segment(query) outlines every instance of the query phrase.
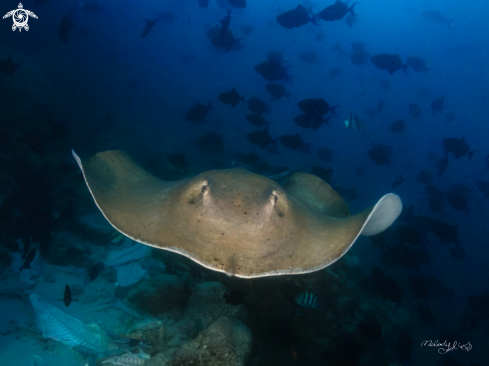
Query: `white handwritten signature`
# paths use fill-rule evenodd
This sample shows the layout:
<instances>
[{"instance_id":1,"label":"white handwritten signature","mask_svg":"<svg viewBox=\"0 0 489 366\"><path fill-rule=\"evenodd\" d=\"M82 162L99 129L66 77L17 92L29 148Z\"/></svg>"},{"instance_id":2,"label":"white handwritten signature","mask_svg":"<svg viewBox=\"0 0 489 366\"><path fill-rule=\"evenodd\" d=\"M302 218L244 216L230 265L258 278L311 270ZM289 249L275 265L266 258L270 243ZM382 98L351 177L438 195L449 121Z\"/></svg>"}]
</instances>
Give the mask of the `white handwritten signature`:
<instances>
[{"instance_id":1,"label":"white handwritten signature","mask_svg":"<svg viewBox=\"0 0 489 366\"><path fill-rule=\"evenodd\" d=\"M456 341L453 342L452 346L450 342L444 341L445 342L441 343L438 341L426 340L421 343L421 346L436 347L438 347L438 353L443 354L445 354L456 349L460 349L469 352L472 348L471 342L467 342L466 344L460 344Z\"/></svg>"}]
</instances>

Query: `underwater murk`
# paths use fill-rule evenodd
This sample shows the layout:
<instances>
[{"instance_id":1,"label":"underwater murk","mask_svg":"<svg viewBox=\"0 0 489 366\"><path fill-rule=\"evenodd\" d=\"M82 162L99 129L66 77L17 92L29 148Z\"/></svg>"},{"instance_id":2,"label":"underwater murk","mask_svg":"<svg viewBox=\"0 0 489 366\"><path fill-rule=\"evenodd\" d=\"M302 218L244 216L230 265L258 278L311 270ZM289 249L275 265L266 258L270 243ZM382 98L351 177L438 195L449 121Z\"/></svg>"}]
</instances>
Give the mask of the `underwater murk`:
<instances>
[{"instance_id":1,"label":"underwater murk","mask_svg":"<svg viewBox=\"0 0 489 366\"><path fill-rule=\"evenodd\" d=\"M489 60L487 16L489 6L486 1L398 0L340 1L330 0L93 0L3 0L0 4L0 140L0 366L478 366L489 365L489 231L488 227L489 173Z\"/></svg>"}]
</instances>

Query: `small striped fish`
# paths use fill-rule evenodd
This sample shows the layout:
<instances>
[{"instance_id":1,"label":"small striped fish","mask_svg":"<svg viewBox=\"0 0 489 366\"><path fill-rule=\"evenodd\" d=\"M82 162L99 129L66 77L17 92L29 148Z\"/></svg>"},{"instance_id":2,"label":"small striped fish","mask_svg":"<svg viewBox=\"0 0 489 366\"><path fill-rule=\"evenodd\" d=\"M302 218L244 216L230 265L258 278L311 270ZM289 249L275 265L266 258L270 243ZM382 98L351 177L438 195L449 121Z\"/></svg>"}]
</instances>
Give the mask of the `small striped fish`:
<instances>
[{"instance_id":1,"label":"small striped fish","mask_svg":"<svg viewBox=\"0 0 489 366\"><path fill-rule=\"evenodd\" d=\"M352 113L348 117L345 121L344 121L347 128L352 129L356 131L360 131L365 129L365 125L362 119L357 115Z\"/></svg>"},{"instance_id":2,"label":"small striped fish","mask_svg":"<svg viewBox=\"0 0 489 366\"><path fill-rule=\"evenodd\" d=\"M317 296L310 292L303 292L299 294L294 298L294 299L297 304L303 307L316 308L323 308L324 306L324 301L320 298L317 297Z\"/></svg>"}]
</instances>

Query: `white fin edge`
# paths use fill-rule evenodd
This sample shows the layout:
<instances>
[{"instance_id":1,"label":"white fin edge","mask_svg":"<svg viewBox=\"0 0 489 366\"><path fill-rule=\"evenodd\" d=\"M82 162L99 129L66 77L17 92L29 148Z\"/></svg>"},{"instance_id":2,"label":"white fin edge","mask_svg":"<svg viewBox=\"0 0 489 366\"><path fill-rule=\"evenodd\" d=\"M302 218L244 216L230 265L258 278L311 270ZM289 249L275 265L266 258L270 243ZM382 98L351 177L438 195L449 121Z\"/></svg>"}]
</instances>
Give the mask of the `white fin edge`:
<instances>
[{"instance_id":1,"label":"white fin edge","mask_svg":"<svg viewBox=\"0 0 489 366\"><path fill-rule=\"evenodd\" d=\"M365 224L360 233L363 236L374 236L384 231L398 218L402 211L402 202L398 195L390 193L381 198L374 207Z\"/></svg>"}]
</instances>

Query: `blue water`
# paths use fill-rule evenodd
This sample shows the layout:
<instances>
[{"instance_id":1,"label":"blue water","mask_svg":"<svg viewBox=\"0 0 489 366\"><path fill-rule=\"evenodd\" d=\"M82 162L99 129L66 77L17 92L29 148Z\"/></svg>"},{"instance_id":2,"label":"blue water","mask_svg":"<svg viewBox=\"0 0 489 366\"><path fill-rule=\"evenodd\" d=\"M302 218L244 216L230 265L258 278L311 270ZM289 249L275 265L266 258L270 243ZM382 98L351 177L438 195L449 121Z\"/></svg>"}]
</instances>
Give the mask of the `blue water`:
<instances>
[{"instance_id":1,"label":"blue water","mask_svg":"<svg viewBox=\"0 0 489 366\"><path fill-rule=\"evenodd\" d=\"M485 365L488 354L489 324L488 276L487 201L479 181L489 181L486 159L489 104L488 30L486 20L489 4L479 0L469 2L369 0L355 5L356 21L350 28L344 19L286 29L276 22L277 15L297 7L300 2L248 0L246 9L232 8L229 29L244 48L227 52L214 46L205 33L217 25L231 7L227 1L210 0L206 9L195 0L133 2L101 0L92 12L82 7L89 2L49 0L45 2L28 0L21 4L39 18L28 17L29 30L13 30L11 16L0 23L0 167L0 276L3 284L0 293L0 364L33 365L35 352L50 365L63 360L82 365L86 359L64 344L43 338L31 329L38 329L28 298L30 292L45 296L46 302L88 323L82 312L103 292L105 300L121 299L148 318L169 322L188 319L188 300L199 282L220 281L228 291L246 291L245 300L237 307L246 308L247 316L238 317L250 331L254 340L241 364L250 365ZM173 262L164 254L146 254L160 265L144 263L145 275L130 288L143 288L152 277L165 273L190 286L172 306L151 314L141 305L127 302L109 267L95 282L79 284L80 273L61 271L70 264L85 271L121 247L109 242L113 229L105 222L88 191L71 154L71 148L84 160L101 151L124 150L147 171L167 181L187 178L211 169L241 167L252 171L257 168L241 162L237 154L257 153L263 161L279 169L259 172L268 176L285 170L302 168L309 174L313 165L333 170L330 183L333 187L354 188L359 197L345 199L351 212L356 214L391 192L400 196L404 207L414 206L413 214L458 226L457 240L445 243L415 219L394 223L384 248L376 247L369 238L360 238L344 258L318 273L243 281L210 271L182 257L183 267L170 271ZM263 129L246 122L247 104L240 101L234 108L218 100L218 95L234 88L246 100L256 96L267 103L270 112L263 115L274 143L264 150L249 142L245 135ZM28 290L13 290L8 281L18 281L18 272L12 271L18 239L32 242L45 266ZM362 42L369 55L398 54L404 65L409 57L424 58L428 72L379 70L369 59L362 67L351 63L351 42ZM273 82L284 84L289 96L274 100L264 87L268 82L253 68L266 60L270 51L281 53L289 78ZM300 128L292 119L302 113L297 103L308 98L323 98L338 114L317 130ZM404 293L398 304L386 299L364 284L376 266L397 283ZM437 295L433 284L427 297L416 298L407 278L411 276L433 276L448 289L450 296ZM406 257L385 260L399 242L411 251L424 250L432 262L412 269L400 262ZM464 138L473 154L457 158L449 151L447 169L439 176L439 164L445 153L443 139ZM210 131L223 135L224 154L212 157L202 153L194 142ZM332 305L325 309L299 308L293 298L302 291L312 292ZM380 322L383 336L377 340L361 333L356 324L373 316ZM454 349L442 356L436 347L423 346L425 340L471 343L472 349ZM186 113L198 102L214 106L199 125L185 120ZM392 147L389 163L377 165L367 153L375 143ZM310 145L310 153L288 149L277 138L296 134ZM69 308L58 302L67 283L84 289ZM430 209L427 190L428 183L445 193L441 210ZM399 224L420 232L423 241L414 244L396 236ZM446 199L461 184L468 210L458 210ZM124 333L132 329L118 317L108 319L103 313L93 318ZM362 132L346 128L344 121L350 114L357 114L365 123ZM103 229L91 226L84 232L78 222L89 214L98 215ZM316 15L333 1L305 2L301 4ZM428 307L436 320L427 325L422 322L417 307ZM168 155L184 153L188 165L180 168L169 162ZM64 42L58 34L62 18L74 25ZM434 9L452 23L429 20L421 13ZM320 161L316 151L324 146L332 150L332 162ZM313 51L318 61L308 65L297 55ZM425 185L416 178L422 169L432 173L432 180ZM61 244L78 248L64 258L56 249ZM159 19L145 38L140 37L147 20ZM0 13L17 9L17 2L2 1ZM403 132L394 133L388 128L399 119L406 124ZM432 113L432 101L444 96L443 110ZM413 102L421 108L421 118L413 118L408 109ZM170 347L166 339L164 349L170 359L181 344ZM12 75L5 69L8 56L17 66ZM153 344L144 350L154 357L160 350ZM340 68L338 77L327 76L331 68ZM252 25L253 31L245 36L240 29ZM452 251L462 248L465 255L457 257ZM405 182L391 188L401 174ZM225 365L209 358L206 365ZM162 14L175 16L170 22L161 18ZM202 326L187 341L206 329ZM408 350L403 353L397 348L400 343ZM172 307L179 316L168 315ZM385 107L378 113L379 100Z\"/></svg>"}]
</instances>

